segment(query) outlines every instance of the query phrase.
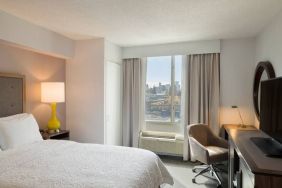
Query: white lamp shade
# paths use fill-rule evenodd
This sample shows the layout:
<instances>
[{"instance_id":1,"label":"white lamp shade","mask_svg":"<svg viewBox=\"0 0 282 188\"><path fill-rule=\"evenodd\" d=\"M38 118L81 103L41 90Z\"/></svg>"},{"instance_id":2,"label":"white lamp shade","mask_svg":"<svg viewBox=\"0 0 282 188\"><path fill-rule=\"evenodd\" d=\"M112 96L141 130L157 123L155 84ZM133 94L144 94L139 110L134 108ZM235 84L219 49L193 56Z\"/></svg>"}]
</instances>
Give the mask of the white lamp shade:
<instances>
[{"instance_id":1,"label":"white lamp shade","mask_svg":"<svg viewBox=\"0 0 282 188\"><path fill-rule=\"evenodd\" d=\"M65 102L65 86L64 82L42 82L41 85L41 101L43 102L50 103L54 103Z\"/></svg>"}]
</instances>

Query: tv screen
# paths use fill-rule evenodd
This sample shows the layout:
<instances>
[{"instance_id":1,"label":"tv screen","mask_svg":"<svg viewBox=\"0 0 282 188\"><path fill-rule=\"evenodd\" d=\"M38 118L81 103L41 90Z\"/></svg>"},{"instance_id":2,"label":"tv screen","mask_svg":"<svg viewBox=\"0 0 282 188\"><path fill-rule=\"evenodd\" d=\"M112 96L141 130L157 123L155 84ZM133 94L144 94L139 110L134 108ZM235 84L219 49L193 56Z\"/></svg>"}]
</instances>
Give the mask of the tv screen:
<instances>
[{"instance_id":1,"label":"tv screen","mask_svg":"<svg viewBox=\"0 0 282 188\"><path fill-rule=\"evenodd\" d=\"M261 91L260 96L261 94L260 107L260 129L272 137L280 142L282 141L282 77L281 77L279 78L278 78L267 80L261 82Z\"/></svg>"}]
</instances>

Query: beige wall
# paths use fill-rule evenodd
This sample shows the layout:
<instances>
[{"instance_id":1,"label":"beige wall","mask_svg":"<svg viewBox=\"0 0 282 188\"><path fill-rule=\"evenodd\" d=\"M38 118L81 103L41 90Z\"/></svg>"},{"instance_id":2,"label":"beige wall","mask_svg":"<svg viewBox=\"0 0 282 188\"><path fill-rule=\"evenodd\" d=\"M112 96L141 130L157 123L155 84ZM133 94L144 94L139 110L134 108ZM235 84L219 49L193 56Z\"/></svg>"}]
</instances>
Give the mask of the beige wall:
<instances>
[{"instance_id":1,"label":"beige wall","mask_svg":"<svg viewBox=\"0 0 282 188\"><path fill-rule=\"evenodd\" d=\"M256 45L256 60L255 64L256 66L258 62L263 61L270 61L273 65L277 76L282 76L282 39L281 35L282 31L282 13L278 14L276 18L264 28L264 30L257 36Z\"/></svg>"},{"instance_id":2,"label":"beige wall","mask_svg":"<svg viewBox=\"0 0 282 188\"><path fill-rule=\"evenodd\" d=\"M67 93L66 97L67 103L67 127L70 131L70 138L75 141L82 142L95 143L104 144L104 70L104 39L93 39L91 40L86 40L76 41L75 52L74 58L68 60L66 64L66 85Z\"/></svg>"},{"instance_id":3,"label":"beige wall","mask_svg":"<svg viewBox=\"0 0 282 188\"><path fill-rule=\"evenodd\" d=\"M33 52L10 46L0 43L0 72L9 73L17 73L22 74L26 76L26 96L27 98L26 111L33 114L36 118L41 128L45 128L47 122L50 116L50 109L48 105L40 102L40 81L65 81L65 60L56 58L49 56L43 55ZM62 104L58 104L58 117L61 121L63 129L65 126L65 103L60 103Z\"/></svg>"},{"instance_id":4,"label":"beige wall","mask_svg":"<svg viewBox=\"0 0 282 188\"><path fill-rule=\"evenodd\" d=\"M243 39L229 39L221 41L221 52L220 77L221 81L220 86L220 104L220 123L223 124L236 124L241 123L239 115L236 110L231 108L232 105L236 105L239 106L242 117L244 124L250 125L254 125L254 114L252 98L253 78L254 74L255 48L255 38L245 38Z\"/></svg>"}]
</instances>

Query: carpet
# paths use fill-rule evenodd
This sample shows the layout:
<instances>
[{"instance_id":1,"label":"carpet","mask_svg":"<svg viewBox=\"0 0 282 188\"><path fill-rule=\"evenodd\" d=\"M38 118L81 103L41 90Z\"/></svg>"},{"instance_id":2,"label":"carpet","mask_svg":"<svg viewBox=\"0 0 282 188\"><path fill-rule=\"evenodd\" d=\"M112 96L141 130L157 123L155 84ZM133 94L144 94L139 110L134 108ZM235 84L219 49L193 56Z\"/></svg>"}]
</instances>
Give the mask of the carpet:
<instances>
[{"instance_id":1,"label":"carpet","mask_svg":"<svg viewBox=\"0 0 282 188\"><path fill-rule=\"evenodd\" d=\"M192 178L197 174L192 172L192 168L197 165L199 165L199 163L195 162L197 163L183 161L181 157L160 156L160 157L170 173L173 176L174 180L174 186L166 185L161 188L215 188L217 187L217 183L208 173L203 176L198 176L196 180L196 184L192 182ZM227 171L227 163L226 163L221 167L225 172L218 173L223 183L222 187L224 188L227 187L227 176L228 178Z\"/></svg>"}]
</instances>

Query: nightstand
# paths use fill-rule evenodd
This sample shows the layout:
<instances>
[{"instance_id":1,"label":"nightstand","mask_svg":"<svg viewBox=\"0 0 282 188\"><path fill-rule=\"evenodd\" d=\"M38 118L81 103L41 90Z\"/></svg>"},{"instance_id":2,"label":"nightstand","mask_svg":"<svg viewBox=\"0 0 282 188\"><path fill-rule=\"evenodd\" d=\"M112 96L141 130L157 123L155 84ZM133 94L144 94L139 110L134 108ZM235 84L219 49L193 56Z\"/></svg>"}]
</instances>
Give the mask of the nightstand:
<instances>
[{"instance_id":1,"label":"nightstand","mask_svg":"<svg viewBox=\"0 0 282 188\"><path fill-rule=\"evenodd\" d=\"M69 130L60 130L60 132L50 133L48 133L48 130L40 130L40 132L44 140L49 139L54 139L65 140L69 140Z\"/></svg>"}]
</instances>

